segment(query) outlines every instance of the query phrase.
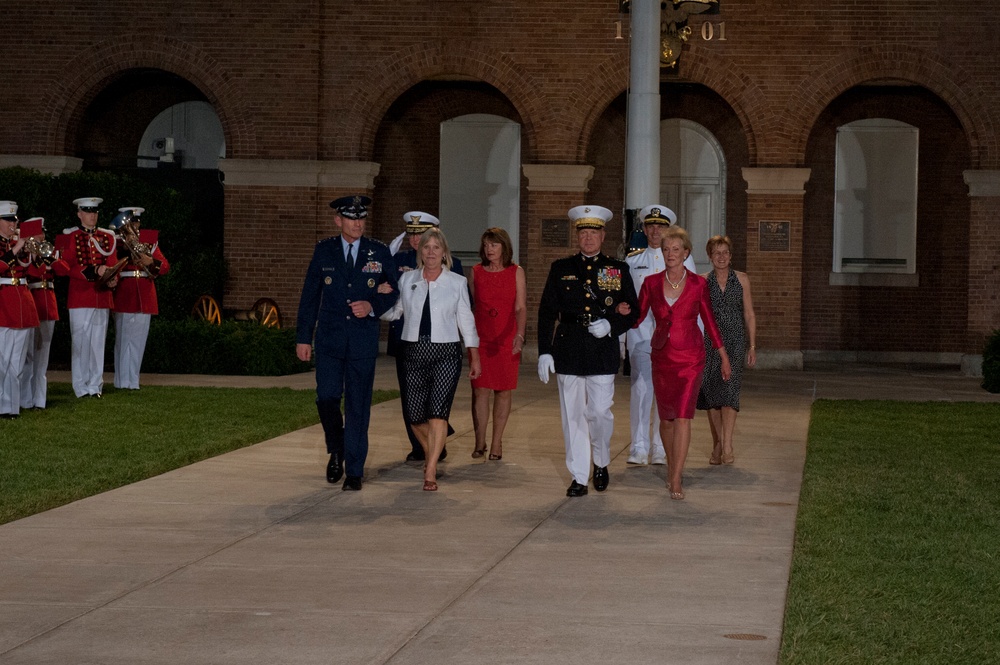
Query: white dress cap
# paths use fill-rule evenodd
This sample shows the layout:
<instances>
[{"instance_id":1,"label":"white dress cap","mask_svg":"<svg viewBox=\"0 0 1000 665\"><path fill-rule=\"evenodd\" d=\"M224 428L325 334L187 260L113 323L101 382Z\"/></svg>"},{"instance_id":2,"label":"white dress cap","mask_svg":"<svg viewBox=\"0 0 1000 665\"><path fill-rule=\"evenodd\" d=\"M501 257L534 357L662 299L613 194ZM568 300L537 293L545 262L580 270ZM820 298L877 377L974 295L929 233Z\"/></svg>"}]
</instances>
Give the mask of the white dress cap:
<instances>
[{"instance_id":1,"label":"white dress cap","mask_svg":"<svg viewBox=\"0 0 1000 665\"><path fill-rule=\"evenodd\" d=\"M18 207L15 201L0 201L0 217L16 217Z\"/></svg>"},{"instance_id":2,"label":"white dress cap","mask_svg":"<svg viewBox=\"0 0 1000 665\"><path fill-rule=\"evenodd\" d=\"M573 222L577 230L589 228L598 229L603 229L606 222L612 218L613 214L610 210L602 206L590 205L583 205L574 207L568 211L568 217Z\"/></svg>"},{"instance_id":3,"label":"white dress cap","mask_svg":"<svg viewBox=\"0 0 1000 665\"><path fill-rule=\"evenodd\" d=\"M76 199L72 202L81 210L92 211L96 211L98 207L103 200L102 198L94 197L85 197Z\"/></svg>"},{"instance_id":4,"label":"white dress cap","mask_svg":"<svg viewBox=\"0 0 1000 665\"><path fill-rule=\"evenodd\" d=\"M119 212L131 212L135 215L141 215L145 209L141 207L123 207L118 209Z\"/></svg>"},{"instance_id":5,"label":"white dress cap","mask_svg":"<svg viewBox=\"0 0 1000 665\"><path fill-rule=\"evenodd\" d=\"M440 226L440 220L435 216L425 212L419 211L411 211L403 214L403 219L406 225L406 233L422 233L431 228Z\"/></svg>"},{"instance_id":6,"label":"white dress cap","mask_svg":"<svg viewBox=\"0 0 1000 665\"><path fill-rule=\"evenodd\" d=\"M676 214L669 208L660 204L654 204L644 207L640 212L640 218L646 223L669 225L676 224L677 218Z\"/></svg>"}]
</instances>

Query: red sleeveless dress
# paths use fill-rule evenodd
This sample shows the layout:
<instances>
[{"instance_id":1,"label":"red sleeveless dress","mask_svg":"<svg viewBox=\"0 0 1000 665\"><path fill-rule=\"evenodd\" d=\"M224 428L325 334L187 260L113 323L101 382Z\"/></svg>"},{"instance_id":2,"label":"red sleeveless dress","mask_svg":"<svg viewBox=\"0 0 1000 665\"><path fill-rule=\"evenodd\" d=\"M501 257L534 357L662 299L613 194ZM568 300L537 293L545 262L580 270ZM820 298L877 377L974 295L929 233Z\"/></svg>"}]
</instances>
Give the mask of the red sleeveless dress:
<instances>
[{"instance_id":1,"label":"red sleeveless dress","mask_svg":"<svg viewBox=\"0 0 1000 665\"><path fill-rule=\"evenodd\" d=\"M521 356L512 354L513 340L517 333L515 314L517 265L512 265L499 272L487 272L480 263L473 267L472 275L475 296L474 311L475 321L480 340L479 349L482 373L478 379L472 380L472 387L501 391L516 389L519 367Z\"/></svg>"}]
</instances>

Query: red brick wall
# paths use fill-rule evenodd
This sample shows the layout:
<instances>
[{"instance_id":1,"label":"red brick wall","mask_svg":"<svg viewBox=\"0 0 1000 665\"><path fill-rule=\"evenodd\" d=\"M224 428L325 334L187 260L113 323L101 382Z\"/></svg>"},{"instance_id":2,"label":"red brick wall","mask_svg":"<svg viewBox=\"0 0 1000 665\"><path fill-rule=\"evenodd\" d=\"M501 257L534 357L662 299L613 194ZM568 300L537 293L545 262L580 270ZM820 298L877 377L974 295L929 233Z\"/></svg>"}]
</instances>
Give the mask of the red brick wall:
<instances>
[{"instance_id":1,"label":"red brick wall","mask_svg":"<svg viewBox=\"0 0 1000 665\"><path fill-rule=\"evenodd\" d=\"M472 1L369 0L363 3L287 0L261 4L232 0L204 3L153 0L82 4L63 0L6 0L0 79L16 95L0 105L0 154L82 155L88 168L127 154L143 118L178 94L197 94L215 106L226 133L228 157L271 160L294 159L373 161L384 165L376 186L371 235L387 240L394 235L404 210L437 202L436 168L418 168L435 148L434 137L413 132L457 111L496 113L522 122L523 160L528 163L591 164L597 169L588 195L523 194L522 253L531 288L538 289L554 253L528 243L542 219L563 215L570 206L590 201L621 210L624 96L628 80L628 39L615 40L619 4L611 0ZM891 0L864 7L852 0L803 0L794 5L770 0L721 0L721 14L691 19L692 34L676 70L664 70L663 117L685 117L708 127L723 144L728 162L727 230L753 280L763 338L787 348L940 351L967 350L988 323L974 317L975 305L996 289L996 265L971 244L995 242L998 208L987 201L970 208L960 170L1000 168L1000 65L994 3L931 4L923 0ZM920 302L910 292L826 287L830 253L824 245L830 155L823 153L838 97L875 81L907 82L923 89L915 108L896 108L920 120L922 142L937 159L921 166L918 270L946 297L930 321L911 318ZM243 307L274 291L285 314L294 310L309 243L297 236L317 235L330 216L324 204L336 193L306 188L226 188L226 242L232 274L225 307ZM808 166L815 169L797 216L781 196L748 201L739 168ZM752 256L756 221L781 214L804 223L803 263L783 272L779 262ZM140 83L104 98L101 94L152 69L180 78L177 87ZM884 335L860 323L887 313L912 316ZM788 302L798 296L804 318L796 324ZM606 250L613 251L620 242L615 219ZM276 216L295 221L275 237ZM713 41L700 38L706 21L716 27ZM860 99L849 108L877 110ZM122 110L134 103L132 120Z\"/></svg>"},{"instance_id":2,"label":"red brick wall","mask_svg":"<svg viewBox=\"0 0 1000 665\"><path fill-rule=\"evenodd\" d=\"M997 222L1000 218L1000 197L975 197L971 199L969 251L968 328L966 348L973 353L981 353L987 338L991 332L1000 328L1000 235L997 231Z\"/></svg>"}]
</instances>

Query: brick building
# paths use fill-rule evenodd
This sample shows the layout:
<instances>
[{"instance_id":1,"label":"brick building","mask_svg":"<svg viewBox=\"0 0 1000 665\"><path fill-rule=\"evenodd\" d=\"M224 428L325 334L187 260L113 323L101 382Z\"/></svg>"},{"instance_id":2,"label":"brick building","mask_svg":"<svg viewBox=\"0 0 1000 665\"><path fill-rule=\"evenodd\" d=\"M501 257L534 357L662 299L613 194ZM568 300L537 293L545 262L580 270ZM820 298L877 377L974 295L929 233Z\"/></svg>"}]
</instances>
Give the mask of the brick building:
<instances>
[{"instance_id":1,"label":"brick building","mask_svg":"<svg viewBox=\"0 0 1000 665\"><path fill-rule=\"evenodd\" d=\"M475 238L494 218L447 216L466 194L461 165L494 158L462 138L462 126L514 128L504 158L516 160L513 184L475 195L488 202L500 188L529 282L529 309L536 307L549 263L575 247L564 212L586 202L623 210L630 19L615 0L494 0L372 0L362 3L292 0L264 3L145 0L82 5L64 0L7 0L1 77L6 89L0 108L0 166L19 164L53 172L110 167L143 155L153 119L180 103L208 104L216 116L224 142L224 239L230 275L224 306L245 309L259 296L273 297L291 317L313 243L333 231L327 201L346 193L367 192L376 200L368 233L387 242L400 231L406 210L440 211L445 232ZM690 17L691 35L676 66L661 71L662 203L734 239L735 266L750 273L757 308L761 365L797 367L811 358L957 362L981 352L984 337L1000 323L1000 56L996 2L894 0L865 4L844 0L722 0L719 13ZM623 244L622 217L616 213L605 251L618 252Z\"/></svg>"}]
</instances>

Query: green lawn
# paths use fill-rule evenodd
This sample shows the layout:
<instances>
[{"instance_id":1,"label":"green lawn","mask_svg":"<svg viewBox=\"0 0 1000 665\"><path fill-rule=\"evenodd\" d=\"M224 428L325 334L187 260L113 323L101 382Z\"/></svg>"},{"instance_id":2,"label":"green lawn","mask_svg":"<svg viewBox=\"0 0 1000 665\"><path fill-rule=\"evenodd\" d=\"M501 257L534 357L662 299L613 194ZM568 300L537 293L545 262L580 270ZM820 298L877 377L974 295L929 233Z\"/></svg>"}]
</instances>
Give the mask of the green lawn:
<instances>
[{"instance_id":1,"label":"green lawn","mask_svg":"<svg viewBox=\"0 0 1000 665\"><path fill-rule=\"evenodd\" d=\"M165 472L204 459L318 423L314 390L235 388L208 388L147 386L137 392L109 389L102 399L76 399L69 384L50 384L47 410L24 412L18 420L0 422L0 524ZM375 391L375 403L398 397L397 391Z\"/></svg>"},{"instance_id":2,"label":"green lawn","mask_svg":"<svg viewBox=\"0 0 1000 665\"><path fill-rule=\"evenodd\" d=\"M813 406L780 662L785 665L822 664L977 665L1000 662L1000 485L1000 406L994 404L821 401Z\"/></svg>"}]
</instances>

